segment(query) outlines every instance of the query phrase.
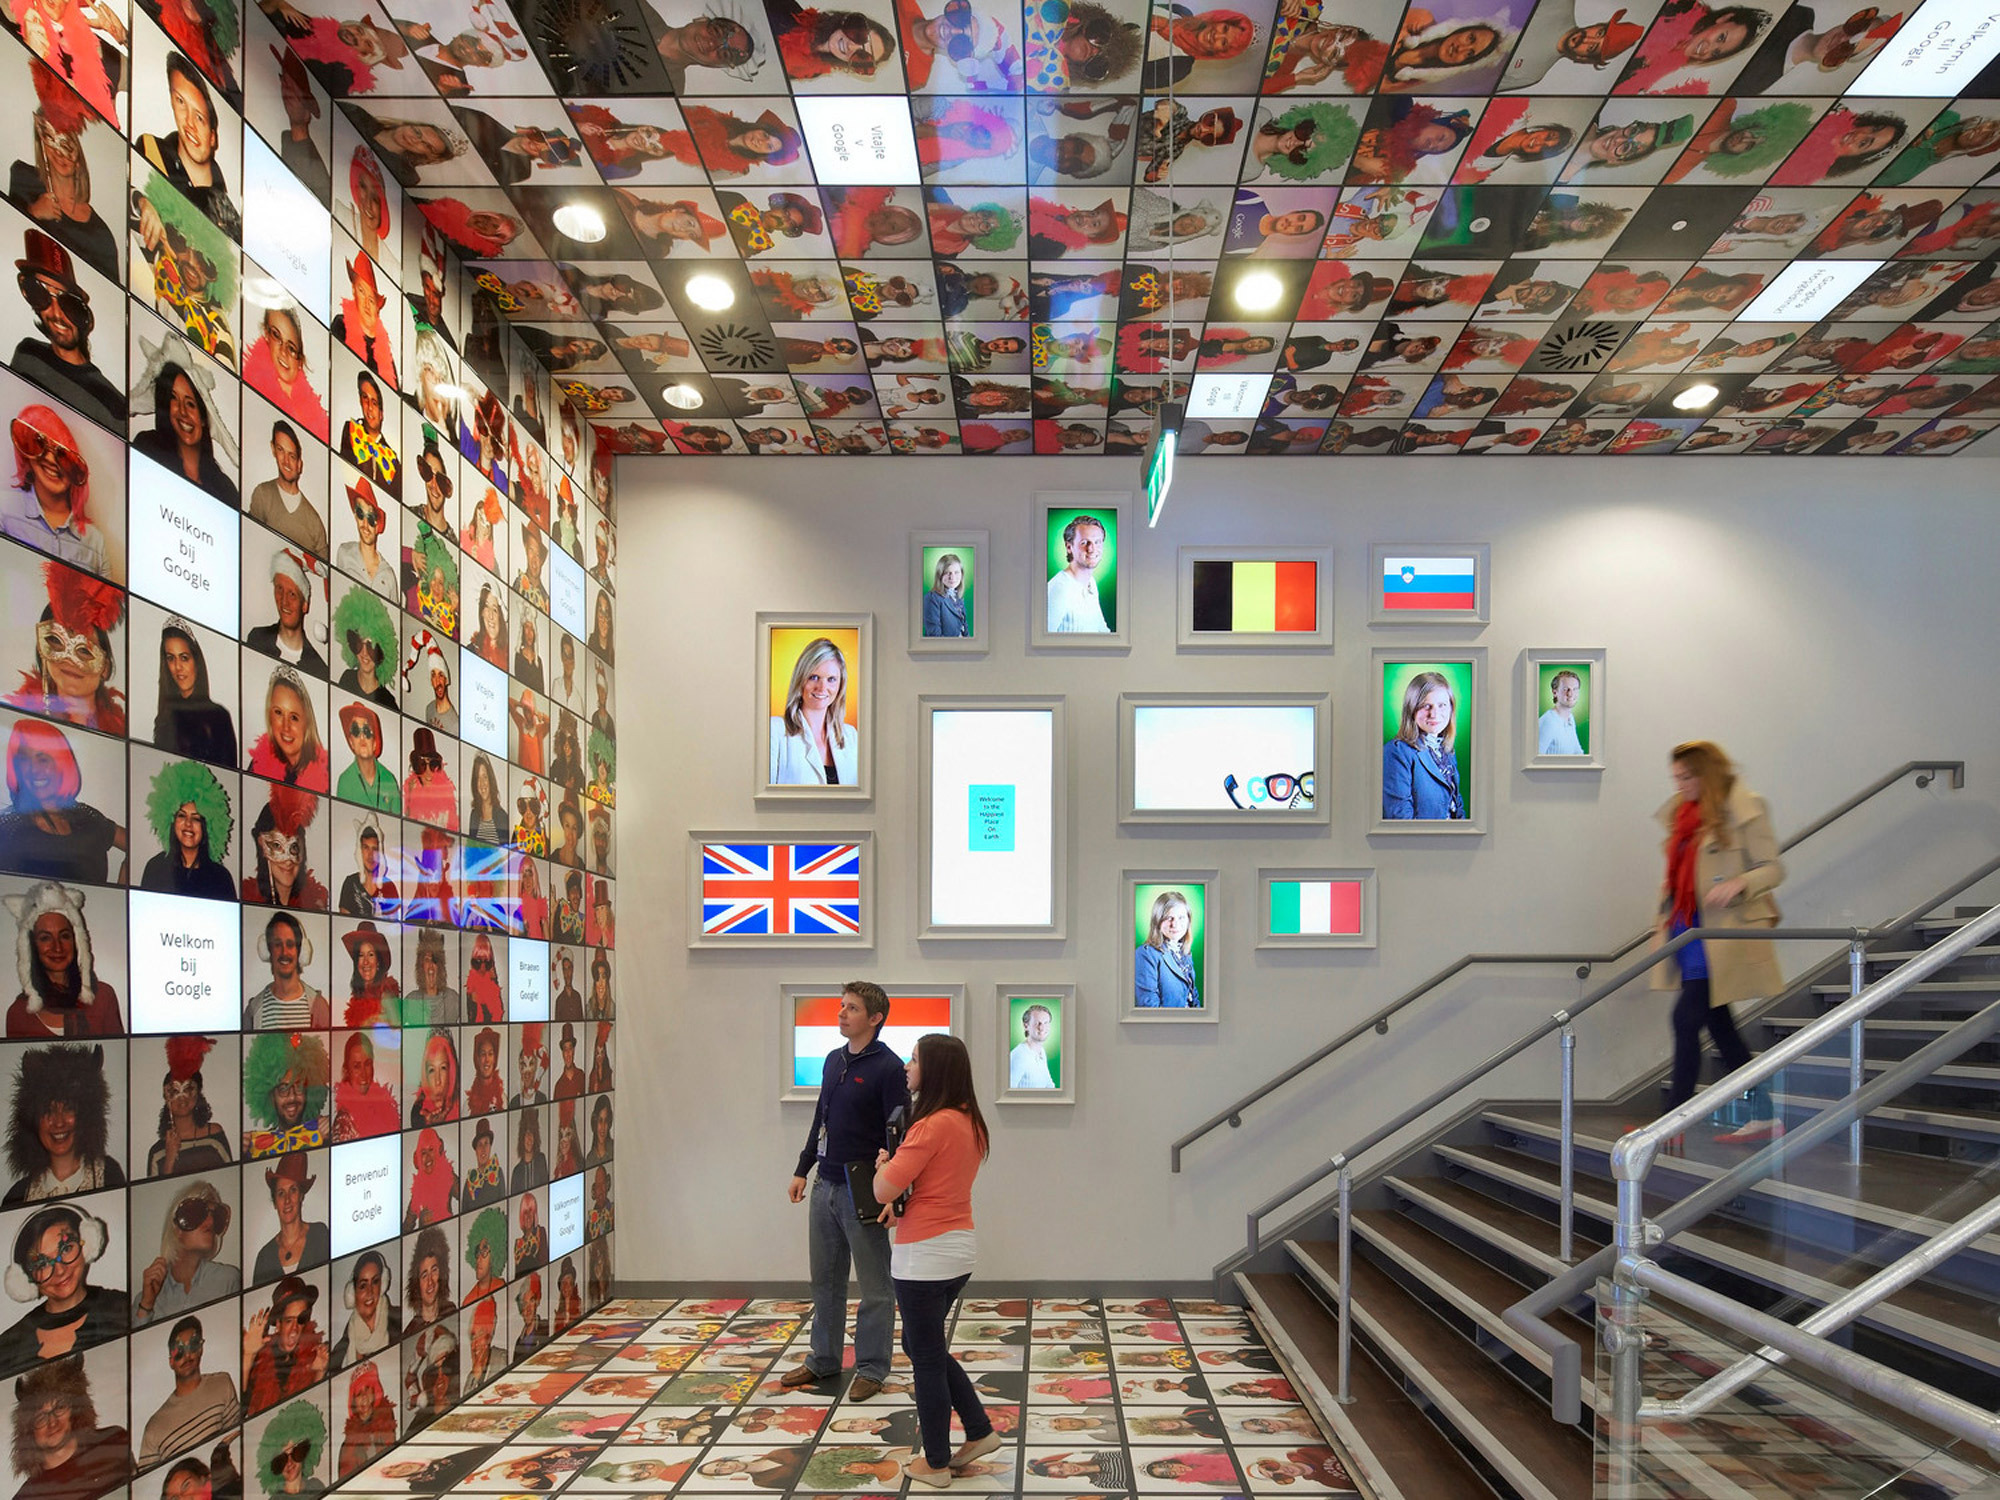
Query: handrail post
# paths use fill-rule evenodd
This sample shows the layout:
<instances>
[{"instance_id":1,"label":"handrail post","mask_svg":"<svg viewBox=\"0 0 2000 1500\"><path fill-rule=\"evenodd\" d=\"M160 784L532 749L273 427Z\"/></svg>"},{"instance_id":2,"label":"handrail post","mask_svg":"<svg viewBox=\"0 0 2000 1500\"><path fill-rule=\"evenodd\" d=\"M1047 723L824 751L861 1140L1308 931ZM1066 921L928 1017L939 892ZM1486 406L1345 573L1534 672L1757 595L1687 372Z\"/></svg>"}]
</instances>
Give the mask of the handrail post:
<instances>
[{"instance_id":1,"label":"handrail post","mask_svg":"<svg viewBox=\"0 0 2000 1500\"><path fill-rule=\"evenodd\" d=\"M1568 1011L1558 1011L1554 1017L1560 1024L1560 1154L1559 1257L1566 1266L1573 1260L1574 1151L1574 1057L1575 1039Z\"/></svg>"},{"instance_id":2,"label":"handrail post","mask_svg":"<svg viewBox=\"0 0 2000 1500\"><path fill-rule=\"evenodd\" d=\"M1338 1288L1339 1324L1337 1401L1345 1406L1354 1400L1350 1390L1352 1265L1351 1258L1351 1168L1344 1156L1338 1159L1337 1191L1338 1203Z\"/></svg>"},{"instance_id":3,"label":"handrail post","mask_svg":"<svg viewBox=\"0 0 2000 1500\"><path fill-rule=\"evenodd\" d=\"M1640 1418L1643 1395L1643 1358L1645 1339L1641 1316L1648 1293L1631 1271L1644 1260L1647 1248L1643 1206L1643 1172L1640 1178L1618 1180L1614 1244L1617 1257L1611 1291L1611 1304L1604 1317L1603 1342L1611 1364L1611 1406L1607 1435L1611 1468L1609 1494L1629 1497L1637 1492L1639 1450L1643 1439Z\"/></svg>"},{"instance_id":4,"label":"handrail post","mask_svg":"<svg viewBox=\"0 0 2000 1500\"><path fill-rule=\"evenodd\" d=\"M1850 1029L1849 1094L1858 1094L1865 1083L1865 1018L1857 1016ZM1850 979L1850 998L1859 995L1865 987L1866 946L1864 940L1858 937L1849 945L1848 959ZM1858 1166L1862 1162L1863 1144L1863 1118L1858 1112L1849 1129L1849 1164Z\"/></svg>"}]
</instances>

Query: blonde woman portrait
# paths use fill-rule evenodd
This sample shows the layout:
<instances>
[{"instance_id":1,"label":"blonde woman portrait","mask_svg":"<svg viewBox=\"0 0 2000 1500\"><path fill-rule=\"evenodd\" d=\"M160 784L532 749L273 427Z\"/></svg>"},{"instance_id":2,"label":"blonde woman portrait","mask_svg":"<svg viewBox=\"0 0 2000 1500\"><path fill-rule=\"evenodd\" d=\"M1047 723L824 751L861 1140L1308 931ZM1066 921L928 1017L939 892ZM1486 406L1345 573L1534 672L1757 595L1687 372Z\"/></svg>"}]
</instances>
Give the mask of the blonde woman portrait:
<instances>
[{"instance_id":1,"label":"blonde woman portrait","mask_svg":"<svg viewBox=\"0 0 2000 1500\"><path fill-rule=\"evenodd\" d=\"M845 722L849 679L848 664L838 645L824 636L808 642L793 665L783 714L771 719L769 783L775 785L853 786L858 775L858 731Z\"/></svg>"}]
</instances>

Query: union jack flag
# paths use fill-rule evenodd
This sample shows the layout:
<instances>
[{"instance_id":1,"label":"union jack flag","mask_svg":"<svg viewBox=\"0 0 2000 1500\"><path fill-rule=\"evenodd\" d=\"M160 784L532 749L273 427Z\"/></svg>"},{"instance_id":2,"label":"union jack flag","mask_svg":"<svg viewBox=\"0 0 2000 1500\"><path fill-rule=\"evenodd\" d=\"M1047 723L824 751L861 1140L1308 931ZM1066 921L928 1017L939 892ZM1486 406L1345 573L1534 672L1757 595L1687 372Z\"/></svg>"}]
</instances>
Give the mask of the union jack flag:
<instances>
[{"instance_id":1,"label":"union jack flag","mask_svg":"<svg viewBox=\"0 0 2000 1500\"><path fill-rule=\"evenodd\" d=\"M852 936L860 932L860 847L856 844L704 844L702 852L703 934L708 935Z\"/></svg>"}]
</instances>

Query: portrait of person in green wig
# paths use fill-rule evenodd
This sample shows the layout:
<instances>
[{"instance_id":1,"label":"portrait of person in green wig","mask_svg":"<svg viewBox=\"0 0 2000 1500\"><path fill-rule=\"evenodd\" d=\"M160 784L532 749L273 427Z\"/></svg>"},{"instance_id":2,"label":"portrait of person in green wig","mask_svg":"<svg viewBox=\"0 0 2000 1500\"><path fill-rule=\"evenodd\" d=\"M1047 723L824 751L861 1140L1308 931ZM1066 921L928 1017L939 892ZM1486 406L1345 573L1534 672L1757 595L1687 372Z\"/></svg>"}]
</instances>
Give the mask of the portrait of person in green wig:
<instances>
[{"instance_id":1,"label":"portrait of person in green wig","mask_svg":"<svg viewBox=\"0 0 2000 1500\"><path fill-rule=\"evenodd\" d=\"M212 769L197 761L178 761L167 764L153 777L146 803L147 819L162 848L143 868L140 887L150 891L215 900L235 900L238 892L228 864L234 817L230 797Z\"/></svg>"}]
</instances>

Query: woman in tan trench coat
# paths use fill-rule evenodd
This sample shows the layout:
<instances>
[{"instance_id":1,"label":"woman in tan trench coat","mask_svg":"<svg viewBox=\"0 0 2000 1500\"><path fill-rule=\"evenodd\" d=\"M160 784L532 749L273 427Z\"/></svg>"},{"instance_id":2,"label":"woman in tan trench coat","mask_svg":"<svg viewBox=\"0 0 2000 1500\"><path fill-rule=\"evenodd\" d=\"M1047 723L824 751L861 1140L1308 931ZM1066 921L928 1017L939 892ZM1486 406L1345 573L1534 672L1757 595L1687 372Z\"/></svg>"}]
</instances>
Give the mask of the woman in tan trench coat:
<instances>
[{"instance_id":1,"label":"woman in tan trench coat","mask_svg":"<svg viewBox=\"0 0 2000 1500\"><path fill-rule=\"evenodd\" d=\"M1780 915L1773 894L1784 874L1765 799L1742 784L1726 754L1710 741L1689 741L1675 747L1670 761L1677 794L1657 814L1666 829L1666 867L1655 925L1655 946L1690 928L1776 927ZM1751 1060L1729 1010L1732 1002L1774 995L1784 984L1773 944L1758 939L1711 943L1693 942L1653 969L1653 988L1681 990L1672 1012L1674 1051L1669 1108L1694 1096L1701 1068L1704 1025L1728 1072ZM1750 1122L1716 1139L1723 1144L1769 1141L1784 1133L1766 1089L1752 1090Z\"/></svg>"}]
</instances>

